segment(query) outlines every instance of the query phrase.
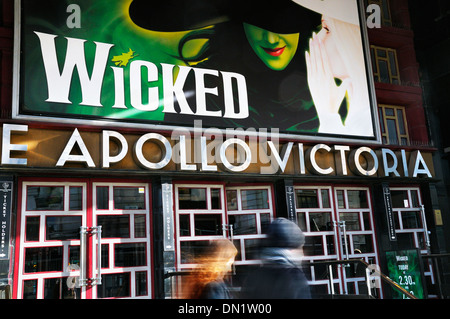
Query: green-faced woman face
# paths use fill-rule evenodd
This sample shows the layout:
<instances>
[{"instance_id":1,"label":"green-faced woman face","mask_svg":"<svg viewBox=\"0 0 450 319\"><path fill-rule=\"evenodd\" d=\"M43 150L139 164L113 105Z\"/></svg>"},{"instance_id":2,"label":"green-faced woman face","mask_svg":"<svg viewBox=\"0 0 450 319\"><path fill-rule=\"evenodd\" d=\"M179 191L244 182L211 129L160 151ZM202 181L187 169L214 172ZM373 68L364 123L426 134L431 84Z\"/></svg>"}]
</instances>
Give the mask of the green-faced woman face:
<instances>
[{"instance_id":1,"label":"green-faced woman face","mask_svg":"<svg viewBox=\"0 0 450 319\"><path fill-rule=\"evenodd\" d=\"M274 33L250 24L244 23L244 28L246 36L252 48L260 59L270 68L277 71L285 69L289 65L297 50L299 39L299 33L285 34Z\"/></svg>"}]
</instances>

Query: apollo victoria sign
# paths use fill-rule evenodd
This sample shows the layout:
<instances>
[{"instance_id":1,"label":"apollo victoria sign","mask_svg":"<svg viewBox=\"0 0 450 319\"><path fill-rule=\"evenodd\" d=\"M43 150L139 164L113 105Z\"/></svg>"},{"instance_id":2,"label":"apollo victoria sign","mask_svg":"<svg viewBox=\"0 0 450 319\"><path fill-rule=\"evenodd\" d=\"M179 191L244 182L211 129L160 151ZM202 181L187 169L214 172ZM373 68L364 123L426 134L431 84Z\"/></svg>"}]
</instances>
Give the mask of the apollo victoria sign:
<instances>
[{"instance_id":1,"label":"apollo victoria sign","mask_svg":"<svg viewBox=\"0 0 450 319\"><path fill-rule=\"evenodd\" d=\"M189 133L185 134L175 133L170 137L154 132L135 135L133 145L129 144L126 134L111 130L103 130L95 135L100 145L95 145L83 138L81 133L76 127L67 139L53 137L48 146L54 148L60 145L61 151L55 160L54 168L66 168L71 163L77 163L91 169L110 169L122 161L128 156L142 169L155 171L168 169L170 163L176 165L175 171L196 172L214 172L223 171L235 173L247 173L250 166L255 164L259 169L258 174L332 175L343 176L356 175L370 177L390 176L395 177L433 177L429 165L420 150L407 151L403 149L396 151L387 148L373 149L367 146L329 145L323 143L312 145L290 142L280 143L276 135L265 139L245 138L234 132L235 136L214 137L203 134L191 137ZM16 144L11 141L15 135L28 133L28 125L3 124L1 165L26 167L28 163L27 153L29 149L28 144ZM154 146L150 152L145 146L150 143ZM29 136L29 144L34 146L33 137ZM73 154L75 149L79 149L79 154ZM111 144L117 145L112 152ZM92 156L99 150L99 156ZM14 154L22 153L21 158ZM45 147L40 151L45 152ZM98 158L97 162L92 158Z\"/></svg>"}]
</instances>

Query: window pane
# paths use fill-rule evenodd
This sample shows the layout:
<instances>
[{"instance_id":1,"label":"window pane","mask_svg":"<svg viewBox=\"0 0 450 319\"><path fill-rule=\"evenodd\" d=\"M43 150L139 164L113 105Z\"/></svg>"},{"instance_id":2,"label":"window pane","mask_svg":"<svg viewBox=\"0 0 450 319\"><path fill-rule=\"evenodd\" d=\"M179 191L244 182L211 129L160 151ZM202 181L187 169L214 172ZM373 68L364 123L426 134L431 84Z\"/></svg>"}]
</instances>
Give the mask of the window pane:
<instances>
[{"instance_id":1,"label":"window pane","mask_svg":"<svg viewBox=\"0 0 450 319\"><path fill-rule=\"evenodd\" d=\"M40 217L38 216L36 217L27 217L26 220L26 241L39 241L39 235Z\"/></svg>"},{"instance_id":2,"label":"window pane","mask_svg":"<svg viewBox=\"0 0 450 319\"><path fill-rule=\"evenodd\" d=\"M67 285L67 276L62 278L46 278L44 281L44 299L80 299L80 288L73 289L69 289Z\"/></svg>"},{"instance_id":3,"label":"window pane","mask_svg":"<svg viewBox=\"0 0 450 319\"><path fill-rule=\"evenodd\" d=\"M265 209L269 208L268 197L268 191L264 189L260 190L242 190L241 193L242 209L246 210L255 209Z\"/></svg>"},{"instance_id":4,"label":"window pane","mask_svg":"<svg viewBox=\"0 0 450 319\"><path fill-rule=\"evenodd\" d=\"M126 244L114 244L114 259L115 267L129 267L146 266L146 243L128 243Z\"/></svg>"},{"instance_id":5,"label":"window pane","mask_svg":"<svg viewBox=\"0 0 450 319\"><path fill-rule=\"evenodd\" d=\"M420 212L416 211L417 212L403 212L401 213L403 225L403 229L407 229L422 228L421 216Z\"/></svg>"},{"instance_id":6,"label":"window pane","mask_svg":"<svg viewBox=\"0 0 450 319\"><path fill-rule=\"evenodd\" d=\"M306 236L305 240L305 244L303 248L303 249L305 256L320 256L324 255L324 250L322 236Z\"/></svg>"},{"instance_id":7,"label":"window pane","mask_svg":"<svg viewBox=\"0 0 450 319\"><path fill-rule=\"evenodd\" d=\"M317 190L313 189L309 190L310 189L298 189L300 190L296 190L297 204L297 208L319 208L318 196L317 195Z\"/></svg>"},{"instance_id":8,"label":"window pane","mask_svg":"<svg viewBox=\"0 0 450 319\"><path fill-rule=\"evenodd\" d=\"M59 240L80 239L80 229L82 222L82 216L46 216L46 240Z\"/></svg>"},{"instance_id":9,"label":"window pane","mask_svg":"<svg viewBox=\"0 0 450 319\"><path fill-rule=\"evenodd\" d=\"M370 51L372 52L370 52L372 63L373 71L374 73L378 73L376 60L375 55L374 49L371 47Z\"/></svg>"},{"instance_id":10,"label":"window pane","mask_svg":"<svg viewBox=\"0 0 450 319\"><path fill-rule=\"evenodd\" d=\"M222 227L222 214L195 214L194 216L195 236L209 236L222 235L223 232Z\"/></svg>"},{"instance_id":11,"label":"window pane","mask_svg":"<svg viewBox=\"0 0 450 319\"><path fill-rule=\"evenodd\" d=\"M25 273L45 272L54 271L62 271L63 265L63 249L62 245L57 247L47 247L25 248Z\"/></svg>"},{"instance_id":12,"label":"window pane","mask_svg":"<svg viewBox=\"0 0 450 319\"><path fill-rule=\"evenodd\" d=\"M408 192L405 190L392 190L391 192L391 196L392 206L395 208L407 208L409 207L408 196Z\"/></svg>"},{"instance_id":13,"label":"window pane","mask_svg":"<svg viewBox=\"0 0 450 319\"><path fill-rule=\"evenodd\" d=\"M372 237L371 235L354 235L352 236L353 240L353 245L355 250L359 250L362 253L370 253L374 252L373 246Z\"/></svg>"},{"instance_id":14,"label":"window pane","mask_svg":"<svg viewBox=\"0 0 450 319\"><path fill-rule=\"evenodd\" d=\"M221 204L220 189L211 189L211 209L221 209Z\"/></svg>"},{"instance_id":15,"label":"window pane","mask_svg":"<svg viewBox=\"0 0 450 319\"><path fill-rule=\"evenodd\" d=\"M109 268L109 244L102 244L101 247L101 267L104 268Z\"/></svg>"},{"instance_id":16,"label":"window pane","mask_svg":"<svg viewBox=\"0 0 450 319\"><path fill-rule=\"evenodd\" d=\"M146 236L146 216L144 215L135 215L134 218L134 227L135 237L138 238L145 238Z\"/></svg>"},{"instance_id":17,"label":"window pane","mask_svg":"<svg viewBox=\"0 0 450 319\"><path fill-rule=\"evenodd\" d=\"M206 194L206 189L202 188L178 188L179 209L207 209Z\"/></svg>"},{"instance_id":18,"label":"window pane","mask_svg":"<svg viewBox=\"0 0 450 319\"><path fill-rule=\"evenodd\" d=\"M300 212L298 214L297 212L297 217L298 225L301 230L305 232L307 231L306 222L306 213Z\"/></svg>"},{"instance_id":19,"label":"window pane","mask_svg":"<svg viewBox=\"0 0 450 319\"><path fill-rule=\"evenodd\" d=\"M361 230L359 218L359 213L341 213L339 214L341 222L342 221L345 221L346 230L351 231L357 231Z\"/></svg>"},{"instance_id":20,"label":"window pane","mask_svg":"<svg viewBox=\"0 0 450 319\"><path fill-rule=\"evenodd\" d=\"M347 194L349 203L349 208L368 208L367 194L366 191L362 190L349 190Z\"/></svg>"},{"instance_id":21,"label":"window pane","mask_svg":"<svg viewBox=\"0 0 450 319\"><path fill-rule=\"evenodd\" d=\"M255 260L260 258L260 253L259 255L260 249L260 240L258 239L247 239L244 241L245 249L245 256L246 260Z\"/></svg>"},{"instance_id":22,"label":"window pane","mask_svg":"<svg viewBox=\"0 0 450 319\"><path fill-rule=\"evenodd\" d=\"M271 221L270 220L270 214L260 214L261 228L261 233L265 234L266 233Z\"/></svg>"},{"instance_id":23,"label":"window pane","mask_svg":"<svg viewBox=\"0 0 450 319\"><path fill-rule=\"evenodd\" d=\"M387 108L386 106L385 111L386 116L393 116L395 115L394 111L395 110L391 108Z\"/></svg>"},{"instance_id":24,"label":"window pane","mask_svg":"<svg viewBox=\"0 0 450 319\"><path fill-rule=\"evenodd\" d=\"M397 68L395 53L393 51L389 51L388 53L389 57L390 71L392 76L396 76L398 75Z\"/></svg>"},{"instance_id":25,"label":"window pane","mask_svg":"<svg viewBox=\"0 0 450 319\"><path fill-rule=\"evenodd\" d=\"M322 207L325 208L331 208L330 200L329 195L329 191L325 189L323 189L322 191L321 189L322 201Z\"/></svg>"},{"instance_id":26,"label":"window pane","mask_svg":"<svg viewBox=\"0 0 450 319\"><path fill-rule=\"evenodd\" d=\"M180 232L180 236L190 236L190 215L182 214L184 215L179 215L179 224L180 222L179 228Z\"/></svg>"},{"instance_id":27,"label":"window pane","mask_svg":"<svg viewBox=\"0 0 450 319\"><path fill-rule=\"evenodd\" d=\"M236 210L238 209L237 196L237 191L235 190L227 190L226 194L227 198L227 210Z\"/></svg>"},{"instance_id":28,"label":"window pane","mask_svg":"<svg viewBox=\"0 0 450 319\"><path fill-rule=\"evenodd\" d=\"M145 209L145 192L143 187L114 187L114 209Z\"/></svg>"},{"instance_id":29,"label":"window pane","mask_svg":"<svg viewBox=\"0 0 450 319\"><path fill-rule=\"evenodd\" d=\"M335 193L337 193L338 204L338 208L343 208L341 209L345 208L345 203L344 192L343 190L339 190Z\"/></svg>"},{"instance_id":30,"label":"window pane","mask_svg":"<svg viewBox=\"0 0 450 319\"><path fill-rule=\"evenodd\" d=\"M406 134L405 123L402 109L397 109L398 124L399 126L400 134Z\"/></svg>"},{"instance_id":31,"label":"window pane","mask_svg":"<svg viewBox=\"0 0 450 319\"><path fill-rule=\"evenodd\" d=\"M329 213L309 213L310 223L311 232L326 231L332 230L333 229L331 221L331 214Z\"/></svg>"},{"instance_id":32,"label":"window pane","mask_svg":"<svg viewBox=\"0 0 450 319\"><path fill-rule=\"evenodd\" d=\"M147 272L143 271L139 272L136 272L136 296L144 296L148 295L147 282Z\"/></svg>"},{"instance_id":33,"label":"window pane","mask_svg":"<svg viewBox=\"0 0 450 319\"><path fill-rule=\"evenodd\" d=\"M381 49L377 49L377 56L380 57L386 58L387 57L386 52L386 51Z\"/></svg>"},{"instance_id":34,"label":"window pane","mask_svg":"<svg viewBox=\"0 0 450 319\"><path fill-rule=\"evenodd\" d=\"M98 298L127 297L131 295L130 293L131 279L130 280L131 274L129 273L120 273L116 274L102 274L102 285L97 285L97 294Z\"/></svg>"},{"instance_id":35,"label":"window pane","mask_svg":"<svg viewBox=\"0 0 450 319\"><path fill-rule=\"evenodd\" d=\"M81 210L82 208L82 187L72 187L72 185L69 189L69 197L70 195L69 204L69 210Z\"/></svg>"},{"instance_id":36,"label":"window pane","mask_svg":"<svg viewBox=\"0 0 450 319\"><path fill-rule=\"evenodd\" d=\"M69 263L70 265L75 264L79 265L80 261L80 246L69 246Z\"/></svg>"},{"instance_id":37,"label":"window pane","mask_svg":"<svg viewBox=\"0 0 450 319\"><path fill-rule=\"evenodd\" d=\"M388 119L387 122L388 131L389 139L389 143L392 144L398 144L398 137L397 130L396 121L392 119Z\"/></svg>"},{"instance_id":38,"label":"window pane","mask_svg":"<svg viewBox=\"0 0 450 319\"><path fill-rule=\"evenodd\" d=\"M252 214L246 214L244 215L230 215L229 218L229 223L234 226L233 227L233 234L236 235L257 234L256 223L256 215Z\"/></svg>"},{"instance_id":39,"label":"window pane","mask_svg":"<svg viewBox=\"0 0 450 319\"><path fill-rule=\"evenodd\" d=\"M97 209L108 209L109 207L109 191L108 193L109 187L107 186L97 186L96 189L96 201L97 201L96 205Z\"/></svg>"},{"instance_id":40,"label":"window pane","mask_svg":"<svg viewBox=\"0 0 450 319\"><path fill-rule=\"evenodd\" d=\"M418 195L418 191L416 190L411 190L411 199L412 207L417 208L415 207L420 207L419 197Z\"/></svg>"},{"instance_id":41,"label":"window pane","mask_svg":"<svg viewBox=\"0 0 450 319\"><path fill-rule=\"evenodd\" d=\"M388 66L386 61L380 60L379 63L380 74L381 82L388 83L390 83L390 79L389 75Z\"/></svg>"},{"instance_id":42,"label":"window pane","mask_svg":"<svg viewBox=\"0 0 450 319\"><path fill-rule=\"evenodd\" d=\"M384 118L382 111L383 113L383 109L381 108L377 109L379 110L379 116L381 128L382 133L385 133Z\"/></svg>"},{"instance_id":43,"label":"window pane","mask_svg":"<svg viewBox=\"0 0 450 319\"><path fill-rule=\"evenodd\" d=\"M102 238L130 238L130 228L129 215L107 215L105 216L101 215L97 215L97 225L102 226Z\"/></svg>"},{"instance_id":44,"label":"window pane","mask_svg":"<svg viewBox=\"0 0 450 319\"><path fill-rule=\"evenodd\" d=\"M201 256L203 252L204 254L205 249L209 247L209 241L207 240L202 240L198 241L182 241L180 242L181 252L181 263L195 263L197 258Z\"/></svg>"},{"instance_id":45,"label":"window pane","mask_svg":"<svg viewBox=\"0 0 450 319\"><path fill-rule=\"evenodd\" d=\"M332 235L328 235L327 237L326 235L327 246L327 250L329 255L333 255L336 254L335 243L335 237Z\"/></svg>"},{"instance_id":46,"label":"window pane","mask_svg":"<svg viewBox=\"0 0 450 319\"><path fill-rule=\"evenodd\" d=\"M27 186L27 210L35 211L50 210L64 210L64 187L60 186L56 187L50 186Z\"/></svg>"},{"instance_id":47,"label":"window pane","mask_svg":"<svg viewBox=\"0 0 450 319\"><path fill-rule=\"evenodd\" d=\"M23 292L23 299L37 299L37 279L33 279L35 280L25 280L23 286L24 291Z\"/></svg>"},{"instance_id":48,"label":"window pane","mask_svg":"<svg viewBox=\"0 0 450 319\"><path fill-rule=\"evenodd\" d=\"M368 213L363 213L364 225L364 230L372 230L371 222L370 218L370 214Z\"/></svg>"}]
</instances>

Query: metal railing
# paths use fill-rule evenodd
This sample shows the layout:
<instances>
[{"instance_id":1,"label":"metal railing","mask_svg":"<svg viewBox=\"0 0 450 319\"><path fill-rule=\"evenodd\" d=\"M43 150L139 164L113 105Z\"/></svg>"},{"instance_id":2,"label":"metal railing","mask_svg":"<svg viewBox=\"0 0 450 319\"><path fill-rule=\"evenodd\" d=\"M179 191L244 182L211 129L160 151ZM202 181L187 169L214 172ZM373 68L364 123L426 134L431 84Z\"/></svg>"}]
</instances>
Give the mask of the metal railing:
<instances>
[{"instance_id":1,"label":"metal railing","mask_svg":"<svg viewBox=\"0 0 450 319\"><path fill-rule=\"evenodd\" d=\"M335 260L308 262L302 263L302 266L317 266L322 264L327 266L328 272L328 276L330 284L331 296L335 295L334 288L333 278L332 273L332 265L337 265L362 264L365 268L366 282L369 297L373 297L371 290L371 279L375 276L393 288L397 290L406 296L411 299L419 299L397 283L381 272L376 268L371 267L369 270L369 268L371 265L362 259L347 259L345 260ZM190 271L176 271L172 272L168 272L164 274L164 280L168 279L172 280L170 284L172 290L174 287L173 279L179 276L185 276L191 273Z\"/></svg>"},{"instance_id":2,"label":"metal railing","mask_svg":"<svg viewBox=\"0 0 450 319\"><path fill-rule=\"evenodd\" d=\"M369 297L372 297L371 286L372 286L370 278L376 276L384 282L393 288L397 290L406 296L411 299L419 299L397 283L384 274L375 267L368 269L371 265L362 259L346 259L344 260L336 260L318 261L301 264L307 266L315 266L323 264L327 266L328 276L330 287L331 295L335 295L333 280L332 266L337 265L362 264L365 268L365 272L367 289Z\"/></svg>"}]
</instances>

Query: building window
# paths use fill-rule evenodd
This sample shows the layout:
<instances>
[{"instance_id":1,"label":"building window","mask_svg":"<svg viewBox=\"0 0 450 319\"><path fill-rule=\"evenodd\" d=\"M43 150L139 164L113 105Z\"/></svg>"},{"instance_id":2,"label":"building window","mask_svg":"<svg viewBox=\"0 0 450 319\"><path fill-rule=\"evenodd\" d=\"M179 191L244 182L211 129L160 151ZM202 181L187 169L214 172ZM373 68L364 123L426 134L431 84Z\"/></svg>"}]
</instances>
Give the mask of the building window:
<instances>
[{"instance_id":1,"label":"building window","mask_svg":"<svg viewBox=\"0 0 450 319\"><path fill-rule=\"evenodd\" d=\"M378 82L396 84L400 84L400 78L398 66L396 50L388 48L373 46L372 44L371 49L371 53L373 69L374 77L375 81Z\"/></svg>"},{"instance_id":2,"label":"building window","mask_svg":"<svg viewBox=\"0 0 450 319\"><path fill-rule=\"evenodd\" d=\"M400 106L383 105L379 105L379 116L383 142L384 144L401 145L409 145L408 140L409 141L407 124L406 119L405 108Z\"/></svg>"},{"instance_id":3,"label":"building window","mask_svg":"<svg viewBox=\"0 0 450 319\"><path fill-rule=\"evenodd\" d=\"M379 6L381 10L381 22L383 26L392 26L392 21L389 3L389 0L366 0L366 7L369 5L374 4Z\"/></svg>"}]
</instances>

